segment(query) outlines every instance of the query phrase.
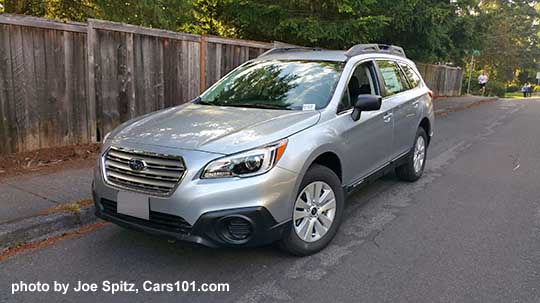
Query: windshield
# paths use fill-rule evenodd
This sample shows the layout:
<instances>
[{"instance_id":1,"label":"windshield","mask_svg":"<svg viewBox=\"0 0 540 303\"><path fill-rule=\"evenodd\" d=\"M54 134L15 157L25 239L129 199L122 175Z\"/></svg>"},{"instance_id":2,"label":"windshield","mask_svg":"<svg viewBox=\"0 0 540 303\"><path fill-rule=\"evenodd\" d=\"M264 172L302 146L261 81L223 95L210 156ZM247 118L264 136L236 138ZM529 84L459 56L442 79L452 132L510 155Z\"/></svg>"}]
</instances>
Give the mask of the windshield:
<instances>
[{"instance_id":1,"label":"windshield","mask_svg":"<svg viewBox=\"0 0 540 303\"><path fill-rule=\"evenodd\" d=\"M295 110L308 109L320 109L326 107L332 96L342 71L344 63L340 62L314 61L295 61L270 60L249 62L237 68L204 93L199 100L200 104L223 106L253 107L262 108Z\"/></svg>"}]
</instances>

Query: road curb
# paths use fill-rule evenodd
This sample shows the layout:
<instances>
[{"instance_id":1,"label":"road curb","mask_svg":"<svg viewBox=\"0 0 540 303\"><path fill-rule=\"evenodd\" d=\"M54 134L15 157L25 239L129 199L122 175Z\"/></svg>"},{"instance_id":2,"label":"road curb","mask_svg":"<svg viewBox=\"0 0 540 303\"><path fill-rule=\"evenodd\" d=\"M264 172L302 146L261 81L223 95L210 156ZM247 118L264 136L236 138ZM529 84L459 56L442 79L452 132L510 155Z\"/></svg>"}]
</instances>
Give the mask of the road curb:
<instances>
[{"instance_id":1,"label":"road curb","mask_svg":"<svg viewBox=\"0 0 540 303\"><path fill-rule=\"evenodd\" d=\"M0 252L5 250L25 243L37 241L65 233L71 230L96 222L98 219L94 214L95 209L93 204L82 208L76 211L61 212L27 218L12 222L0 224Z\"/></svg>"}]
</instances>

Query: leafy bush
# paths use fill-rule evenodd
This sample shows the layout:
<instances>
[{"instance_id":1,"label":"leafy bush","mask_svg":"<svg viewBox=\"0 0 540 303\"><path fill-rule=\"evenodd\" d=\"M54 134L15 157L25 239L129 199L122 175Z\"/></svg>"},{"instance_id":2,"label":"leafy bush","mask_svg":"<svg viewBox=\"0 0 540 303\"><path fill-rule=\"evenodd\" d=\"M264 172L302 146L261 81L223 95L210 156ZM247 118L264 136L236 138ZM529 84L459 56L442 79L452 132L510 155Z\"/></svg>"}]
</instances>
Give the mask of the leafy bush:
<instances>
[{"instance_id":1,"label":"leafy bush","mask_svg":"<svg viewBox=\"0 0 540 303\"><path fill-rule=\"evenodd\" d=\"M507 86L507 92L521 92L521 87L515 84L511 84Z\"/></svg>"},{"instance_id":2,"label":"leafy bush","mask_svg":"<svg viewBox=\"0 0 540 303\"><path fill-rule=\"evenodd\" d=\"M487 93L488 91L489 95L492 95L500 97L504 97L506 92L506 86L504 82L495 80L491 80L493 81L489 81L487 85Z\"/></svg>"}]
</instances>

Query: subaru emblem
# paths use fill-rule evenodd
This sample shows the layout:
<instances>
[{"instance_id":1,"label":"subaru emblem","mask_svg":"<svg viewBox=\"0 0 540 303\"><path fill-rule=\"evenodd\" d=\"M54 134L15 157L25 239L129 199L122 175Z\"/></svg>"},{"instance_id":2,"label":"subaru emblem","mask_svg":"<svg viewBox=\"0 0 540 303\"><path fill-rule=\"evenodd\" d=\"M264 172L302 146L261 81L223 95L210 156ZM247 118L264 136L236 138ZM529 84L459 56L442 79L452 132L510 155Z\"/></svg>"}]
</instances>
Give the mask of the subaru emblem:
<instances>
[{"instance_id":1,"label":"subaru emblem","mask_svg":"<svg viewBox=\"0 0 540 303\"><path fill-rule=\"evenodd\" d=\"M133 170L137 171L141 171L145 169L146 168L146 164L143 160L137 159L131 159L129 163L129 167Z\"/></svg>"}]
</instances>

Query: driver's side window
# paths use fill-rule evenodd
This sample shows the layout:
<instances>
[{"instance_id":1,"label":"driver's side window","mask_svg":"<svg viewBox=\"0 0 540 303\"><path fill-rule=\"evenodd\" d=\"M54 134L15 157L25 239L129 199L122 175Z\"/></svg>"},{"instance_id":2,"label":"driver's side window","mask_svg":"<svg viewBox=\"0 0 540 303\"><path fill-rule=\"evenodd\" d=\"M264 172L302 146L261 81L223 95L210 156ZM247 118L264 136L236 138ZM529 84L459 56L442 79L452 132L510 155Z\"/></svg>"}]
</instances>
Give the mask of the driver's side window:
<instances>
[{"instance_id":1,"label":"driver's side window","mask_svg":"<svg viewBox=\"0 0 540 303\"><path fill-rule=\"evenodd\" d=\"M349 80L347 87L343 93L341 101L338 107L338 113L345 111L352 108L357 99L359 95L364 94L376 94L375 87L372 75L371 69L372 63L363 63L357 66L353 72Z\"/></svg>"}]
</instances>

